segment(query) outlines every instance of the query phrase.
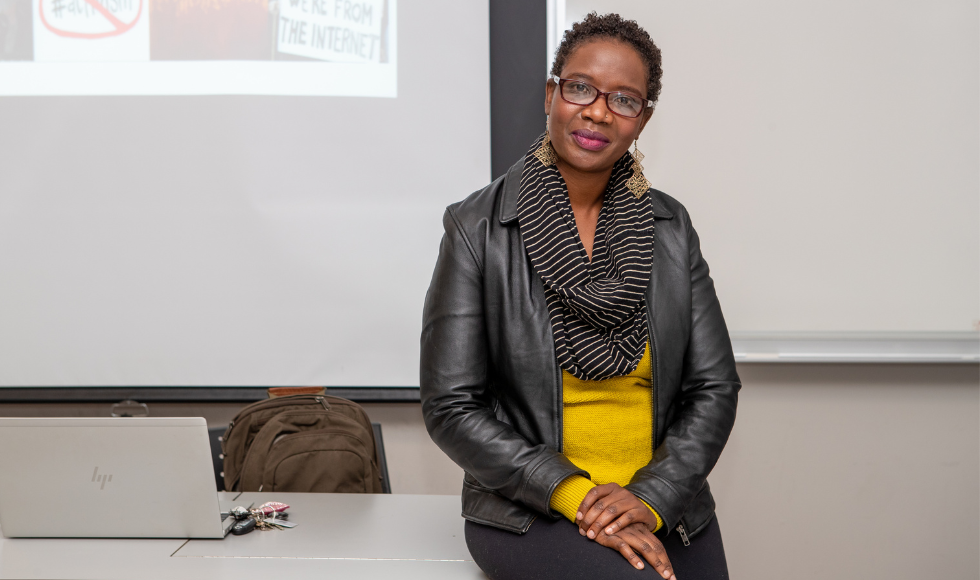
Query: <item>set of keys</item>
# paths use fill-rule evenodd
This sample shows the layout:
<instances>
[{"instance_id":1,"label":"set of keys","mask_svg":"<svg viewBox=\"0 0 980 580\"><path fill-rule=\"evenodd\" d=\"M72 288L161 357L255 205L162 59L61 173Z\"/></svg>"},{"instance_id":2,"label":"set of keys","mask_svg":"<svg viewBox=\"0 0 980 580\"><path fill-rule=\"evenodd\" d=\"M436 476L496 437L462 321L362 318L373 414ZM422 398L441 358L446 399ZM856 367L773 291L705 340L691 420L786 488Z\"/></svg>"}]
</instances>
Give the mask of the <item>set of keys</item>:
<instances>
[{"instance_id":1,"label":"set of keys","mask_svg":"<svg viewBox=\"0 0 980 580\"><path fill-rule=\"evenodd\" d=\"M234 508L228 513L238 521L231 529L231 533L235 535L244 535L257 528L263 530L275 529L280 530L297 526L296 524L288 521L288 505L280 502L268 502L256 508L250 509L240 506Z\"/></svg>"}]
</instances>

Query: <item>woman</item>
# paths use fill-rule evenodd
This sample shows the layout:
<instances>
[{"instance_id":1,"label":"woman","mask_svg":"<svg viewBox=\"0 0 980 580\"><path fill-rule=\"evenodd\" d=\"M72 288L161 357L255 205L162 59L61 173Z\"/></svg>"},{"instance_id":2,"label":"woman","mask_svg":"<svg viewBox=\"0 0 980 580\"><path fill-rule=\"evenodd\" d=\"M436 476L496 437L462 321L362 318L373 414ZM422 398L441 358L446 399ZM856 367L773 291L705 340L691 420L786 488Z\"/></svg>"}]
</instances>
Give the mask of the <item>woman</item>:
<instances>
[{"instance_id":1,"label":"woman","mask_svg":"<svg viewBox=\"0 0 980 580\"><path fill-rule=\"evenodd\" d=\"M593 13L565 34L546 87L547 131L505 176L446 210L445 234L425 304L421 345L421 391L426 425L434 441L466 472L462 497L467 545L479 566L494 580L516 578L615 578L656 574L667 579L728 578L723 548L707 479L733 427L739 382L726 326L688 214L676 200L648 187L637 155L628 151L648 121L660 89L660 52L644 30L614 14L599 17Z\"/></svg>"}]
</instances>

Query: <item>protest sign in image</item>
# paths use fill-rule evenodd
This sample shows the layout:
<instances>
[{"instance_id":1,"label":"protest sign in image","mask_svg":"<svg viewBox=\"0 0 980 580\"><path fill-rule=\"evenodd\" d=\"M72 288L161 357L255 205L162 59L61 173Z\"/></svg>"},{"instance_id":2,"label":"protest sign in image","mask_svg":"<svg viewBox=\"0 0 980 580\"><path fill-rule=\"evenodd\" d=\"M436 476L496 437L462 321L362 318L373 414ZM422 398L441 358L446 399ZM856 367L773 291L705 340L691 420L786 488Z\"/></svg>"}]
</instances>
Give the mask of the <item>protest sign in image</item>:
<instances>
[{"instance_id":1,"label":"protest sign in image","mask_svg":"<svg viewBox=\"0 0 980 580\"><path fill-rule=\"evenodd\" d=\"M0 0L0 96L52 95L256 95L397 97L397 0Z\"/></svg>"},{"instance_id":2,"label":"protest sign in image","mask_svg":"<svg viewBox=\"0 0 980 580\"><path fill-rule=\"evenodd\" d=\"M151 0L151 60L270 60L275 50L272 40L271 28L275 25L269 10L269 0Z\"/></svg>"},{"instance_id":3,"label":"protest sign in image","mask_svg":"<svg viewBox=\"0 0 980 580\"><path fill-rule=\"evenodd\" d=\"M381 63L387 61L387 29L388 25L387 4L386 0L273 0L278 7L276 32L277 46L280 53L301 56L326 61L352 63Z\"/></svg>"},{"instance_id":4,"label":"protest sign in image","mask_svg":"<svg viewBox=\"0 0 980 580\"><path fill-rule=\"evenodd\" d=\"M148 0L33 0L33 15L34 61L145 61L150 59L149 41L150 37Z\"/></svg>"}]
</instances>

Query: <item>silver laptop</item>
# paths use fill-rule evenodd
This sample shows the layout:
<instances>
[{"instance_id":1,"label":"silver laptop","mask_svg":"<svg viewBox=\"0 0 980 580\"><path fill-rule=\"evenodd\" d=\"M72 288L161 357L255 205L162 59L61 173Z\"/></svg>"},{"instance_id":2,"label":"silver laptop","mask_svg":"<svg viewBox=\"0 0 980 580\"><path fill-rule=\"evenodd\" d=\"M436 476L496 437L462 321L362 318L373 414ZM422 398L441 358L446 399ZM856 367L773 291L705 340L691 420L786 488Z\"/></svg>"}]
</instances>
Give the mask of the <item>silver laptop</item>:
<instances>
[{"instance_id":1,"label":"silver laptop","mask_svg":"<svg viewBox=\"0 0 980 580\"><path fill-rule=\"evenodd\" d=\"M145 418L0 418L0 528L5 537L200 538L224 538L235 519L222 515L217 495L206 422L203 418Z\"/></svg>"}]
</instances>

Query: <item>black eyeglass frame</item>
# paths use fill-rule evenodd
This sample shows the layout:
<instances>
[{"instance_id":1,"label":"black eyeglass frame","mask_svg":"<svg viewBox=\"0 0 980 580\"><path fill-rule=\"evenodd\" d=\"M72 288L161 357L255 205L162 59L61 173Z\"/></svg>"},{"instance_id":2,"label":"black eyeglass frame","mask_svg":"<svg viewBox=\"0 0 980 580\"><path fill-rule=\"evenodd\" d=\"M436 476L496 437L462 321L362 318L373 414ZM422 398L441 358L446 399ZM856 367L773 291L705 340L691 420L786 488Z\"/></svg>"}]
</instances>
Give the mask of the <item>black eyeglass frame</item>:
<instances>
[{"instance_id":1,"label":"black eyeglass frame","mask_svg":"<svg viewBox=\"0 0 980 580\"><path fill-rule=\"evenodd\" d=\"M624 118L635 119L642 115L646 109L654 107L654 102L629 92L621 91L603 92L596 87L584 81L577 79L568 79L562 78L553 74L550 78L556 85L559 95L564 101L577 106L588 106L593 104L601 97L605 94L606 100L606 107L611 113ZM620 95L618 94L626 95L640 100L644 105L636 115L632 116L624 115L613 110L609 105L608 99L610 95ZM597 93L594 99L588 103L576 103L569 100L563 95L563 85L567 82L575 82L580 83L592 88Z\"/></svg>"}]
</instances>

